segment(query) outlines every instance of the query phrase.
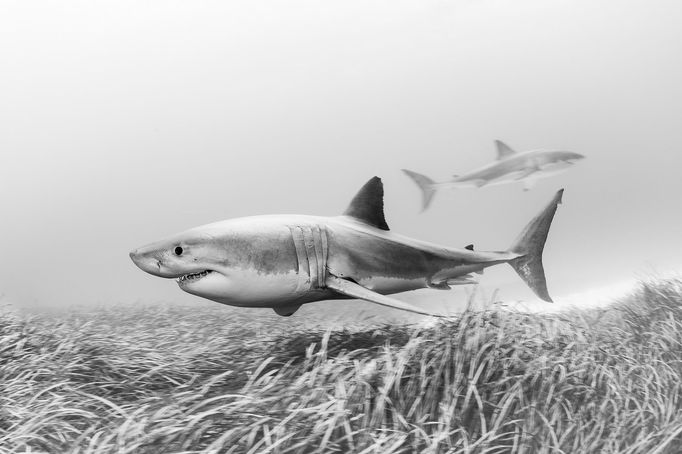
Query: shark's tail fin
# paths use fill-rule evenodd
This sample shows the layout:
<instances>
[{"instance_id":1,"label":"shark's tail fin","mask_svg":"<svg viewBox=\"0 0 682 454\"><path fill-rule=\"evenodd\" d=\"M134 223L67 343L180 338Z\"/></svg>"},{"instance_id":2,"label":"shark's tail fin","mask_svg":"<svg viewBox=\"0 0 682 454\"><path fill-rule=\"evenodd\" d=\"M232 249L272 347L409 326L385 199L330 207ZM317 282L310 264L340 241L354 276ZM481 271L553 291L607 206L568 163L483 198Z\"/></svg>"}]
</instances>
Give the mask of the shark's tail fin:
<instances>
[{"instance_id":1,"label":"shark's tail fin","mask_svg":"<svg viewBox=\"0 0 682 454\"><path fill-rule=\"evenodd\" d=\"M508 262L539 298L552 303L552 300L548 293L542 260L542 254L550 226L557 208L562 198L563 190L561 188L547 206L529 222L509 250L522 255Z\"/></svg>"},{"instance_id":2,"label":"shark's tail fin","mask_svg":"<svg viewBox=\"0 0 682 454\"><path fill-rule=\"evenodd\" d=\"M429 206L432 200L436 190L433 186L435 182L430 178L424 175L405 169L401 170L407 175L418 185L422 192L422 212L426 210Z\"/></svg>"}]
</instances>

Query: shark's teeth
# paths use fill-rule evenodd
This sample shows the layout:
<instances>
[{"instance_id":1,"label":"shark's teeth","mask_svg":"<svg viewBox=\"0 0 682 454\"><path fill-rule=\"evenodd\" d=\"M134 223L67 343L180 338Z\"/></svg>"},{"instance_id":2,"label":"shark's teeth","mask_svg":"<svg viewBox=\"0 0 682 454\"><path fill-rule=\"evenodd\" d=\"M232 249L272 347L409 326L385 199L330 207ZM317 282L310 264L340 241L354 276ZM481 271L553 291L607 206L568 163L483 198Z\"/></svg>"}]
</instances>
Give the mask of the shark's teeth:
<instances>
[{"instance_id":1,"label":"shark's teeth","mask_svg":"<svg viewBox=\"0 0 682 454\"><path fill-rule=\"evenodd\" d=\"M177 279L177 282L182 282L194 280L204 277L213 272L210 270L204 270L204 271L197 273L188 274L181 277Z\"/></svg>"}]
</instances>

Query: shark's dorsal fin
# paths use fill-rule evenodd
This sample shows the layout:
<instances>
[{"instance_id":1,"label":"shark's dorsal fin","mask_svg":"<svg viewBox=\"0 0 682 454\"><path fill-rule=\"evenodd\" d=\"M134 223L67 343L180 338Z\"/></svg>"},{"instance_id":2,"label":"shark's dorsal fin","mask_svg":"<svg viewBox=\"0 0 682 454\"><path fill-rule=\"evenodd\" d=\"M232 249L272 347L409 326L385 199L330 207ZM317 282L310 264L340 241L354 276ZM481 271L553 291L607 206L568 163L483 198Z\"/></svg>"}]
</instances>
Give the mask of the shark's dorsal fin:
<instances>
[{"instance_id":1,"label":"shark's dorsal fin","mask_svg":"<svg viewBox=\"0 0 682 454\"><path fill-rule=\"evenodd\" d=\"M377 228L384 230L390 230L385 220L383 206L383 185L381 179L375 176L368 181L358 192L352 200L350 204L343 214L354 218Z\"/></svg>"},{"instance_id":2,"label":"shark's dorsal fin","mask_svg":"<svg viewBox=\"0 0 682 454\"><path fill-rule=\"evenodd\" d=\"M497 149L497 159L500 160L504 159L516 153L513 149L501 141L499 140L495 140L495 144Z\"/></svg>"},{"instance_id":3,"label":"shark's dorsal fin","mask_svg":"<svg viewBox=\"0 0 682 454\"><path fill-rule=\"evenodd\" d=\"M474 245L472 244L468 244L470 245L465 246L465 249L472 251L474 250Z\"/></svg>"}]
</instances>

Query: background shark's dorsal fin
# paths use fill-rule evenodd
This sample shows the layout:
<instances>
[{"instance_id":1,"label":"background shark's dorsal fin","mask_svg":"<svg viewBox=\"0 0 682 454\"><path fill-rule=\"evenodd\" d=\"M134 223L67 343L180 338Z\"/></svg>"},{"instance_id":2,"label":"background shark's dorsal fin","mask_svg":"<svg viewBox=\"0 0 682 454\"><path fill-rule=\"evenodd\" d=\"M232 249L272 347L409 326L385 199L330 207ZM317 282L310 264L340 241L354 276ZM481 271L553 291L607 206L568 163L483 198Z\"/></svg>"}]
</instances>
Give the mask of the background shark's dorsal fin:
<instances>
[{"instance_id":1,"label":"background shark's dorsal fin","mask_svg":"<svg viewBox=\"0 0 682 454\"><path fill-rule=\"evenodd\" d=\"M497 149L497 159L500 160L504 159L516 153L514 150L500 140L495 140L495 144Z\"/></svg>"},{"instance_id":2,"label":"background shark's dorsal fin","mask_svg":"<svg viewBox=\"0 0 682 454\"><path fill-rule=\"evenodd\" d=\"M381 179L375 176L368 181L358 192L352 200L350 204L343 214L354 218L368 224L383 230L390 230L385 220L384 214L383 193L383 185Z\"/></svg>"},{"instance_id":3,"label":"background shark's dorsal fin","mask_svg":"<svg viewBox=\"0 0 682 454\"><path fill-rule=\"evenodd\" d=\"M474 250L474 245L472 244L468 244L470 245L465 246L465 249L472 251Z\"/></svg>"}]
</instances>

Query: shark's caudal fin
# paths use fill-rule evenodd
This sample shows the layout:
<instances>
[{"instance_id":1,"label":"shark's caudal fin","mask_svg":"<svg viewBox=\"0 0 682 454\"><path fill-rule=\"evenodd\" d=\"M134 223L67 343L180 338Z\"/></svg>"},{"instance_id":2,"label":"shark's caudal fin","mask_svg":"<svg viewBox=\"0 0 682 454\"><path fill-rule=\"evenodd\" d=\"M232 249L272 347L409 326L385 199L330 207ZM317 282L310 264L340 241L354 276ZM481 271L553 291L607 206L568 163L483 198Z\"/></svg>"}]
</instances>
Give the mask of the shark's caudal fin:
<instances>
[{"instance_id":1,"label":"shark's caudal fin","mask_svg":"<svg viewBox=\"0 0 682 454\"><path fill-rule=\"evenodd\" d=\"M508 262L537 296L546 301L553 302L548 293L542 260L542 254L550 226L558 205L561 201L564 189L560 189L548 205L527 224L510 249L511 251L522 255Z\"/></svg>"},{"instance_id":2,"label":"shark's caudal fin","mask_svg":"<svg viewBox=\"0 0 682 454\"><path fill-rule=\"evenodd\" d=\"M422 211L425 211L429 206L432 200L436 190L433 186L435 182L427 176L411 171L407 169L401 169L407 175L418 185L422 192Z\"/></svg>"}]
</instances>

